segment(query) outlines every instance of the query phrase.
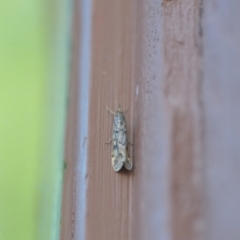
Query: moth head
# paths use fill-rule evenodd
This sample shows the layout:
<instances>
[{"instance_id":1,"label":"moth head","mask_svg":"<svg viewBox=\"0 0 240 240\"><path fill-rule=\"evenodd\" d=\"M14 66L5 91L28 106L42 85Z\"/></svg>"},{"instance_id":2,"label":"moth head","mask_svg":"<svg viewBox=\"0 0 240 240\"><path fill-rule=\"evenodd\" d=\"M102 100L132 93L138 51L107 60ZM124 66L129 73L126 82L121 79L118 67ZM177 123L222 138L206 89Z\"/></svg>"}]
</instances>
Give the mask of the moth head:
<instances>
[{"instance_id":1,"label":"moth head","mask_svg":"<svg viewBox=\"0 0 240 240\"><path fill-rule=\"evenodd\" d=\"M120 106L120 104L117 110L117 113L123 113L123 111Z\"/></svg>"}]
</instances>

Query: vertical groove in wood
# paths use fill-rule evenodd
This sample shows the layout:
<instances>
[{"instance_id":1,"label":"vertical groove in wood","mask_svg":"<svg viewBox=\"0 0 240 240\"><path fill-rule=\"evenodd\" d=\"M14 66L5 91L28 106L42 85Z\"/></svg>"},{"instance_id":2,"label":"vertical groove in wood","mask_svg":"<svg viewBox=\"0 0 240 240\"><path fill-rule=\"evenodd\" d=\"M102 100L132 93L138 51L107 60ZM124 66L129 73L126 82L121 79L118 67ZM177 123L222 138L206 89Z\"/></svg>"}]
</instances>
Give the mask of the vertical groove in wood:
<instances>
[{"instance_id":1,"label":"vertical groove in wood","mask_svg":"<svg viewBox=\"0 0 240 240\"><path fill-rule=\"evenodd\" d=\"M77 183L76 180L76 170L78 155L78 133L77 131L79 122L78 121L78 112L79 78L79 50L80 40L79 11L79 0L74 0L74 11L72 25L72 48L71 50L72 54L70 84L69 91L68 112L66 132L65 148L64 171L64 177L62 199L62 205L61 228L61 240L71 240L75 239L75 228L77 211L76 204L77 193L76 190Z\"/></svg>"},{"instance_id":2,"label":"vertical groove in wood","mask_svg":"<svg viewBox=\"0 0 240 240\"><path fill-rule=\"evenodd\" d=\"M203 138L202 134L203 128L202 122L201 93L201 58L200 53L201 39L199 27L201 19L199 18L200 4L200 0L191 1L186 0L182 1L163 1L162 6L162 17L163 37L162 41L163 55L163 66L164 70L163 81L165 99L167 108L169 112L170 130L170 147L169 151L170 155L171 193L171 217L172 235L173 239L179 240L204 239L203 191L203 159L202 144Z\"/></svg>"}]
</instances>

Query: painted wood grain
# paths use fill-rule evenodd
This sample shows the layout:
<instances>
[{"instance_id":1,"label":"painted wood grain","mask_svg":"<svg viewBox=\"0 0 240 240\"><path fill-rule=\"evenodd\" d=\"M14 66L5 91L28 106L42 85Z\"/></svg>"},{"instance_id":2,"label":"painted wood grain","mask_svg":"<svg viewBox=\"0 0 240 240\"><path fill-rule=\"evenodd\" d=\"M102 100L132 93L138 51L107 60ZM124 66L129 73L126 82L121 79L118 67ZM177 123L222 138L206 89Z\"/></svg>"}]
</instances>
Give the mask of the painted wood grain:
<instances>
[{"instance_id":1,"label":"painted wood grain","mask_svg":"<svg viewBox=\"0 0 240 240\"><path fill-rule=\"evenodd\" d=\"M92 0L89 6L84 0L78 2L80 10L76 15L80 24L75 26L78 35L74 44L78 47L78 57L73 54L73 76L70 101L66 160L77 162L66 166L63 200L62 239L137 240L155 239L166 240L239 239L239 192L238 188L239 176L239 157L240 153L239 140L239 109L238 104L240 95L239 76L239 32L239 3L234 0L227 1L221 0L208 1L194 0L171 1L163 0L100 0ZM129 149L134 163L133 171L114 172L111 165L111 147L105 144L111 135L113 117L104 107L116 110L119 105L128 110L126 114L130 141L135 145ZM81 63L88 59L89 66ZM85 69L90 72L82 74Z\"/></svg>"},{"instance_id":2,"label":"painted wood grain","mask_svg":"<svg viewBox=\"0 0 240 240\"><path fill-rule=\"evenodd\" d=\"M86 239L129 239L131 229L130 225L132 192L132 184L133 172L124 171L120 173L114 172L111 165L111 146L104 143L111 137L113 116L106 109L106 105L115 112L119 104L124 109L128 109L126 116L128 127L129 138L132 142L133 130L133 105L134 61L134 56L135 46L134 42L135 6L133 0L127 1L106 1L92 1L92 46L90 99L89 112L88 153L88 168L87 172L88 186L87 193Z\"/></svg>"}]
</instances>

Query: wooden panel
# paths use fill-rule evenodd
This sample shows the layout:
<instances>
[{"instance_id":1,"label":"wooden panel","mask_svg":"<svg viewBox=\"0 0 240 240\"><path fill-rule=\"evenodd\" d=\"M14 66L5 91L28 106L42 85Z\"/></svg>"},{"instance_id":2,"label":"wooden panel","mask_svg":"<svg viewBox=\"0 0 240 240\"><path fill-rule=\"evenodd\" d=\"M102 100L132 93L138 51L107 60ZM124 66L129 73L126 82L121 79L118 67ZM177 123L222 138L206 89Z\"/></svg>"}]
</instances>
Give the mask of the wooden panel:
<instances>
[{"instance_id":1,"label":"wooden panel","mask_svg":"<svg viewBox=\"0 0 240 240\"><path fill-rule=\"evenodd\" d=\"M203 204L201 199L202 189L202 164L201 160L202 148L202 131L200 93L200 76L199 25L199 1L187 1L147 1L144 13L145 18L143 50L142 56L143 61L136 88L140 89L136 109L142 109L135 113L138 124L136 128L138 133L135 148L138 164L133 186L136 191L133 197L133 208L134 220L133 239L176 239L181 240L202 239L203 235Z\"/></svg>"},{"instance_id":2,"label":"wooden panel","mask_svg":"<svg viewBox=\"0 0 240 240\"><path fill-rule=\"evenodd\" d=\"M201 94L201 35L200 16L201 6L199 0L193 1L185 0L172 2L165 1L162 6L163 36L162 42L163 46L162 59L164 72L163 77L163 92L166 103L167 112L165 114L169 116L170 131L166 134L169 138L169 154L171 194L171 232L173 239L185 240L186 239L204 239L203 210L203 201L202 197L203 191L202 133L203 127L202 117Z\"/></svg>"},{"instance_id":3,"label":"wooden panel","mask_svg":"<svg viewBox=\"0 0 240 240\"><path fill-rule=\"evenodd\" d=\"M168 1L164 0L115 0L93 0L90 5L86 5L86 0L82 0L78 8L83 10L78 13L78 37L75 43L78 47L79 58L74 55L72 103L69 113L69 137L67 141L67 158L77 163L67 166L63 205L62 239L136 240L157 239L164 240L239 239L239 195L238 184L239 180L238 168L240 156L239 136L240 112L237 104L240 97L239 72L240 54L239 50L240 28L238 22L240 7L237 1L214 0L203 4L201 0ZM116 174L111 167L111 147L105 143L111 135L113 115L106 111L105 105L115 111L119 104L128 111L127 116L129 139L135 145L130 149L135 168L130 172L125 170Z\"/></svg>"},{"instance_id":4,"label":"wooden panel","mask_svg":"<svg viewBox=\"0 0 240 240\"><path fill-rule=\"evenodd\" d=\"M129 109L126 115L128 124L129 137L132 141L133 131L133 107L132 103L133 95L134 69L134 49L135 51L134 39L135 9L133 0L126 1L97 0L93 1L92 45L91 84L90 90L91 94L89 111L88 160L88 172L87 177L88 181L87 200L86 233L86 239L109 239L113 240L124 239L129 239L130 230L130 225L132 190L132 182L133 172L127 172L115 173L112 168L111 163L111 146L105 144L111 136L113 116L106 110L105 105L115 111L120 104L123 109Z\"/></svg>"}]
</instances>

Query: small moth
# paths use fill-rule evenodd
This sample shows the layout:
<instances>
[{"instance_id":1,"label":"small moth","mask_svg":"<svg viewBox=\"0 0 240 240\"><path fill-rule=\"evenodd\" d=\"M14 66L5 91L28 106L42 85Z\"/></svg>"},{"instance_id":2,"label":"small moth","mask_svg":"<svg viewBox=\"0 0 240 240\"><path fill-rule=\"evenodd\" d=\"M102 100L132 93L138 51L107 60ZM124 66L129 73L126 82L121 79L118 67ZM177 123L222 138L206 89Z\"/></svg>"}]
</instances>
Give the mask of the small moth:
<instances>
[{"instance_id":1,"label":"small moth","mask_svg":"<svg viewBox=\"0 0 240 240\"><path fill-rule=\"evenodd\" d=\"M112 136L110 140L106 143L110 143L112 140L112 156L111 154L112 161L112 165L113 169L117 172L124 166L127 170L131 170L133 165L133 164L128 154L128 146L129 142L127 136L127 129L126 120L123 112L120 106L119 106L116 112L114 112L107 108L107 110L113 114L114 115L113 126Z\"/></svg>"}]
</instances>

